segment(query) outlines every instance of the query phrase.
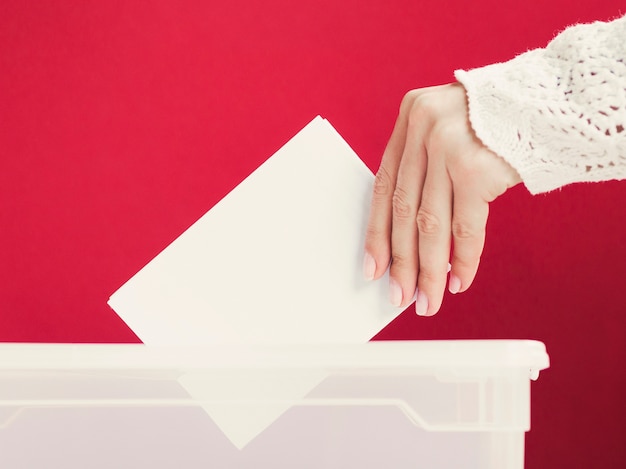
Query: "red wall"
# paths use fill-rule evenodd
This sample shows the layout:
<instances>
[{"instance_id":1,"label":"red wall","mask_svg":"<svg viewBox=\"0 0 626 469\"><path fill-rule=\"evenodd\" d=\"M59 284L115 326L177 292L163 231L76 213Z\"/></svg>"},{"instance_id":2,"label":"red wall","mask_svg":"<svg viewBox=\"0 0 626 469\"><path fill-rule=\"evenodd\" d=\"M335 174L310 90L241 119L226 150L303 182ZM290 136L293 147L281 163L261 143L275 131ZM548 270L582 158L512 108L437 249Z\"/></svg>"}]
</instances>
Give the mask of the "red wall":
<instances>
[{"instance_id":1,"label":"red wall","mask_svg":"<svg viewBox=\"0 0 626 469\"><path fill-rule=\"evenodd\" d=\"M106 305L107 297L318 113L330 120L372 169L376 168L404 92L412 88L451 81L453 68L480 66L544 44L565 24L617 16L622 0L571 1L566 0L510 2L510 7L496 0L430 2L411 0L168 2L79 2L2 0L0 8L0 341L131 342L138 340ZM467 294L447 298L440 314L428 320L408 311L377 337L382 338L533 338L546 342L553 366L533 385L533 428L527 438L527 468L626 468L625 438L626 344L625 304L626 249L624 245L626 182L576 186L533 198L520 186L492 204L487 246L476 283Z\"/></svg>"}]
</instances>

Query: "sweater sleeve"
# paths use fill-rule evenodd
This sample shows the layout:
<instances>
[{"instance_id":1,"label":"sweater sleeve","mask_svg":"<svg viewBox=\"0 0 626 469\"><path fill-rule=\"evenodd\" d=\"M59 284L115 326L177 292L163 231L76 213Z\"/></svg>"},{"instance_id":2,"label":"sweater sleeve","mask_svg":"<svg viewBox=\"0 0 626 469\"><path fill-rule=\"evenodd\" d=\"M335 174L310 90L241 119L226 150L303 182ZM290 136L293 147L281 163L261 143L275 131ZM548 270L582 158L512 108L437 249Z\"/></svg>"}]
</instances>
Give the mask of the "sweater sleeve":
<instances>
[{"instance_id":1,"label":"sweater sleeve","mask_svg":"<svg viewBox=\"0 0 626 469\"><path fill-rule=\"evenodd\" d=\"M518 172L529 191L534 194L549 191L574 182L626 179L626 16L610 22L598 22L573 26L563 31L543 49L531 50L507 62L494 64L468 71L456 70L455 77L465 87L468 99L470 122L477 136L486 146L509 162Z\"/></svg>"}]
</instances>

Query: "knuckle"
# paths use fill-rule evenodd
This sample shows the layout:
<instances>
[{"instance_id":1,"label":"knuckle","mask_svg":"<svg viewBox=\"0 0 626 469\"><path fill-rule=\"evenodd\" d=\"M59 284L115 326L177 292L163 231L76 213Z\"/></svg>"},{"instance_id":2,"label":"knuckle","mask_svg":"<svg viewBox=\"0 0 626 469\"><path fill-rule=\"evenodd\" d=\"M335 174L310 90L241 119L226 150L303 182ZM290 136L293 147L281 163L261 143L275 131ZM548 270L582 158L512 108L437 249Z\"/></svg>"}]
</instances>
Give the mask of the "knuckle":
<instances>
[{"instance_id":1,"label":"knuckle","mask_svg":"<svg viewBox=\"0 0 626 469\"><path fill-rule=\"evenodd\" d=\"M385 230L371 223L369 223L366 229L365 237L366 235L366 240L372 243L376 243L380 242L385 239L388 234Z\"/></svg>"},{"instance_id":2,"label":"knuckle","mask_svg":"<svg viewBox=\"0 0 626 469\"><path fill-rule=\"evenodd\" d=\"M418 230L419 233L423 235L436 235L440 233L441 229L441 224L439 218L433 213L429 211L423 207L421 207L418 212L416 219Z\"/></svg>"},{"instance_id":3,"label":"knuckle","mask_svg":"<svg viewBox=\"0 0 626 469\"><path fill-rule=\"evenodd\" d=\"M392 199L392 206L393 216L398 219L405 219L411 216L413 210L411 202L409 201L408 194L402 189L397 187L394 192Z\"/></svg>"},{"instance_id":4,"label":"knuckle","mask_svg":"<svg viewBox=\"0 0 626 469\"><path fill-rule=\"evenodd\" d=\"M420 94L420 90L417 89L413 89L406 92L401 101L401 110L404 109L412 107L412 106L414 102Z\"/></svg>"},{"instance_id":5,"label":"knuckle","mask_svg":"<svg viewBox=\"0 0 626 469\"><path fill-rule=\"evenodd\" d=\"M420 109L428 110L428 109L432 108L433 101L431 93L427 92L424 92L417 95L414 100L414 107Z\"/></svg>"},{"instance_id":6,"label":"knuckle","mask_svg":"<svg viewBox=\"0 0 626 469\"><path fill-rule=\"evenodd\" d=\"M387 170L384 166L381 166L378 171L375 177L374 181L373 190L375 195L380 196L387 196L390 192L392 186L391 182L391 178Z\"/></svg>"},{"instance_id":7,"label":"knuckle","mask_svg":"<svg viewBox=\"0 0 626 469\"><path fill-rule=\"evenodd\" d=\"M452 222L452 233L454 238L461 239L470 239L476 237L476 229L472 227L469 223L463 220L456 220Z\"/></svg>"},{"instance_id":8,"label":"knuckle","mask_svg":"<svg viewBox=\"0 0 626 469\"><path fill-rule=\"evenodd\" d=\"M414 264L415 260L409 258L406 254L394 252L391 257L391 265L396 272L400 269L400 271L408 269Z\"/></svg>"},{"instance_id":9,"label":"knuckle","mask_svg":"<svg viewBox=\"0 0 626 469\"><path fill-rule=\"evenodd\" d=\"M417 125L432 121L434 116L437 114L437 101L430 95L432 94L426 92L415 95L412 101L409 116L409 125Z\"/></svg>"},{"instance_id":10,"label":"knuckle","mask_svg":"<svg viewBox=\"0 0 626 469\"><path fill-rule=\"evenodd\" d=\"M425 266L420 266L419 279L422 284L431 284L439 282L441 279L441 274L436 272L429 268L423 267Z\"/></svg>"}]
</instances>

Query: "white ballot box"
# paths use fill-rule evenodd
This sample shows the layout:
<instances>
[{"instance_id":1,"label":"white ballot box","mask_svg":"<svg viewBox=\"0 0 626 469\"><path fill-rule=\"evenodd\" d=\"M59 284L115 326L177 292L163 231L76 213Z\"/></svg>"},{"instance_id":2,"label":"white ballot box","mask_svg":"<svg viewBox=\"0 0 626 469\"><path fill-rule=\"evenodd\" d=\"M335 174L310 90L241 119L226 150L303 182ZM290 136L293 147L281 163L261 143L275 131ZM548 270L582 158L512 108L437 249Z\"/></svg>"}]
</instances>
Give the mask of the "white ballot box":
<instances>
[{"instance_id":1,"label":"white ballot box","mask_svg":"<svg viewBox=\"0 0 626 469\"><path fill-rule=\"evenodd\" d=\"M197 347L161 347L141 345L0 344L0 467L10 469L29 468L227 468L326 468L523 469L524 435L530 425L530 383L550 364L543 344L535 341L496 340L492 341L397 341L342 345L220 345Z\"/></svg>"}]
</instances>

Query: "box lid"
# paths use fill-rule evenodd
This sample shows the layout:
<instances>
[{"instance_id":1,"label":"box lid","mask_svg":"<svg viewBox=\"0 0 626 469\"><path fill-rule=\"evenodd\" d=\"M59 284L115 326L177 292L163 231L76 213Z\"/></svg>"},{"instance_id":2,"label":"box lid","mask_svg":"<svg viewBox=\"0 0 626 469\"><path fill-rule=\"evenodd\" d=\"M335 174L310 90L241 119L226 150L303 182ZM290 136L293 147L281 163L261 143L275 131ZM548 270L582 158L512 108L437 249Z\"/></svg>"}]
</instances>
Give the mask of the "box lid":
<instances>
[{"instance_id":1,"label":"box lid","mask_svg":"<svg viewBox=\"0 0 626 469\"><path fill-rule=\"evenodd\" d=\"M169 369L262 368L316 368L328 370L348 368L387 369L412 368L522 368L531 370L531 378L535 379L539 371L548 368L549 360L544 343L531 340L440 340L434 341L376 341L363 344L346 344L259 346L220 345L201 347L156 347L139 344L48 344L8 343L0 344L0 370L107 369Z\"/></svg>"}]
</instances>

